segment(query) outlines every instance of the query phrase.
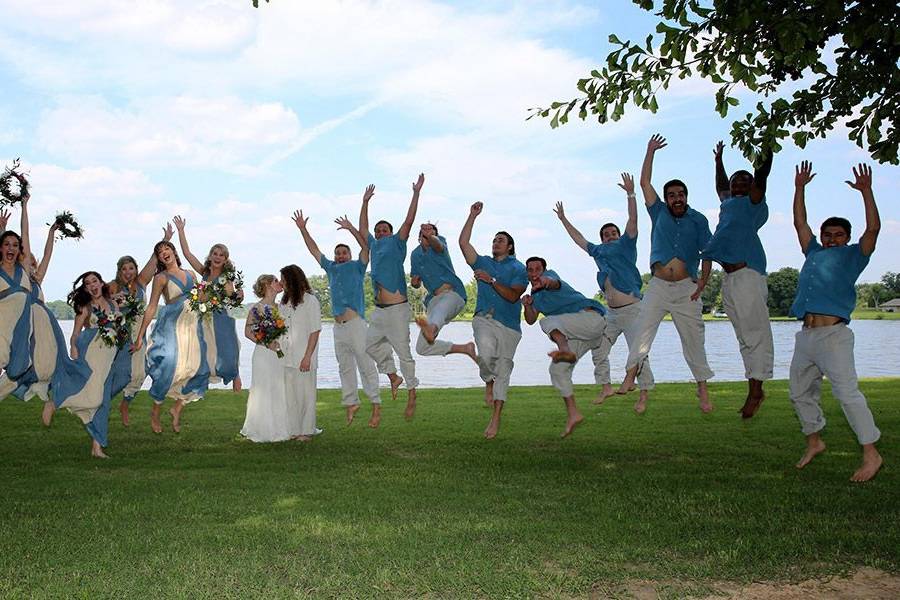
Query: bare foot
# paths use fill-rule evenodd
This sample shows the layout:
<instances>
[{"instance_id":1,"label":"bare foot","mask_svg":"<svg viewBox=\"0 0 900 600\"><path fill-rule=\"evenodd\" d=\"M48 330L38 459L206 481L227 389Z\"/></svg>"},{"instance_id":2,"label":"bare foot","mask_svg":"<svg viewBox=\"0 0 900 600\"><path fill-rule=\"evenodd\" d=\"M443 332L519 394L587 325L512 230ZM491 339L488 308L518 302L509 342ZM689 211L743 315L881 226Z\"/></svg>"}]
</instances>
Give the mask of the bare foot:
<instances>
[{"instance_id":1,"label":"bare foot","mask_svg":"<svg viewBox=\"0 0 900 600\"><path fill-rule=\"evenodd\" d=\"M639 416L645 413L647 406L647 402L648 398L645 391L642 391L637 402L635 403L633 409Z\"/></svg>"},{"instance_id":2,"label":"bare foot","mask_svg":"<svg viewBox=\"0 0 900 600\"><path fill-rule=\"evenodd\" d=\"M564 431L561 435L562 438L569 436L574 430L584 419L583 415L577 412L575 416L570 416L567 421L566 426Z\"/></svg>"},{"instance_id":3,"label":"bare foot","mask_svg":"<svg viewBox=\"0 0 900 600\"><path fill-rule=\"evenodd\" d=\"M557 351L548 352L548 354L551 358L554 363L562 362L575 363L577 359L576 355L570 351L561 351L557 350Z\"/></svg>"},{"instance_id":4,"label":"bare foot","mask_svg":"<svg viewBox=\"0 0 900 600\"><path fill-rule=\"evenodd\" d=\"M875 450L874 445L864 445L863 460L861 466L855 471L851 478L851 482L863 482L871 480L877 473L883 464L883 460L879 453Z\"/></svg>"},{"instance_id":5,"label":"bare foot","mask_svg":"<svg viewBox=\"0 0 900 600\"><path fill-rule=\"evenodd\" d=\"M154 433L158 434L162 434L162 428L160 420L159 411L160 404L155 404L151 412L151 428Z\"/></svg>"},{"instance_id":6,"label":"bare foot","mask_svg":"<svg viewBox=\"0 0 900 600\"><path fill-rule=\"evenodd\" d=\"M371 428L378 428L380 424L381 418L381 411L380 406L374 404L373 409L373 413L367 425Z\"/></svg>"},{"instance_id":7,"label":"bare foot","mask_svg":"<svg viewBox=\"0 0 900 600\"><path fill-rule=\"evenodd\" d=\"M592 403L596 405L603 404L605 400L615 394L611 384L608 383L603 385L602 389L601 389L596 398Z\"/></svg>"},{"instance_id":8,"label":"bare foot","mask_svg":"<svg viewBox=\"0 0 900 600\"><path fill-rule=\"evenodd\" d=\"M708 397L708 390L705 384L698 385L697 396L699 400L699 407L702 413L706 414L711 413L714 408Z\"/></svg>"},{"instance_id":9,"label":"bare foot","mask_svg":"<svg viewBox=\"0 0 900 600\"><path fill-rule=\"evenodd\" d=\"M56 408L52 401L48 401L44 403L42 414L42 422L45 427L49 427L51 425L54 412L55 412Z\"/></svg>"},{"instance_id":10,"label":"bare foot","mask_svg":"<svg viewBox=\"0 0 900 600\"><path fill-rule=\"evenodd\" d=\"M175 433L180 433L180 410L176 408L173 408L168 411L172 418L172 428Z\"/></svg>"},{"instance_id":11,"label":"bare foot","mask_svg":"<svg viewBox=\"0 0 900 600\"><path fill-rule=\"evenodd\" d=\"M397 395L399 387L403 384L403 378L399 376L395 373L389 373L388 377L390 381L391 388L391 392L392 400L396 400Z\"/></svg>"},{"instance_id":12,"label":"bare foot","mask_svg":"<svg viewBox=\"0 0 900 600\"><path fill-rule=\"evenodd\" d=\"M435 325L429 324L425 316L418 316L415 320L416 323L420 328L422 334L428 344L433 344L436 338L437 328Z\"/></svg>"},{"instance_id":13,"label":"bare foot","mask_svg":"<svg viewBox=\"0 0 900 600\"><path fill-rule=\"evenodd\" d=\"M474 342L467 342L469 343L459 345L460 349L459 353L463 354L469 357L477 364L479 364L478 355L477 357L476 348Z\"/></svg>"},{"instance_id":14,"label":"bare foot","mask_svg":"<svg viewBox=\"0 0 900 600\"><path fill-rule=\"evenodd\" d=\"M104 452L100 444L93 440L92 444L91 457L105 459L110 458Z\"/></svg>"},{"instance_id":15,"label":"bare foot","mask_svg":"<svg viewBox=\"0 0 900 600\"><path fill-rule=\"evenodd\" d=\"M485 384L485 405L490 408L494 408L493 390L494 382L492 381Z\"/></svg>"},{"instance_id":16,"label":"bare foot","mask_svg":"<svg viewBox=\"0 0 900 600\"><path fill-rule=\"evenodd\" d=\"M753 417L759 409L761 404L765 398L764 394L757 397L748 396L743 407L742 407L740 411L743 419L748 419Z\"/></svg>"},{"instance_id":17,"label":"bare foot","mask_svg":"<svg viewBox=\"0 0 900 600\"><path fill-rule=\"evenodd\" d=\"M232 386L232 391L236 393L242 391L242 381L240 377L238 376L233 379Z\"/></svg>"},{"instance_id":18,"label":"bare foot","mask_svg":"<svg viewBox=\"0 0 900 600\"><path fill-rule=\"evenodd\" d=\"M796 468L801 469L807 465L819 454L825 451L826 447L825 443L817 436L809 438L807 442L807 448L804 454L800 460L796 465Z\"/></svg>"},{"instance_id":19,"label":"bare foot","mask_svg":"<svg viewBox=\"0 0 900 600\"><path fill-rule=\"evenodd\" d=\"M356 413L360 408L360 404L353 405L347 406L346 411L346 415L347 425L350 425L353 421Z\"/></svg>"},{"instance_id":20,"label":"bare foot","mask_svg":"<svg viewBox=\"0 0 900 600\"><path fill-rule=\"evenodd\" d=\"M297 435L290 438L293 440L297 441L306 442L311 441L312 438L310 436L302 435Z\"/></svg>"},{"instance_id":21,"label":"bare foot","mask_svg":"<svg viewBox=\"0 0 900 600\"><path fill-rule=\"evenodd\" d=\"M129 408L129 403L123 399L120 404L119 408L121 415L123 426L127 427L130 425Z\"/></svg>"},{"instance_id":22,"label":"bare foot","mask_svg":"<svg viewBox=\"0 0 900 600\"><path fill-rule=\"evenodd\" d=\"M484 433L484 437L487 439L493 439L497 436L499 429L500 424L498 418L492 417Z\"/></svg>"},{"instance_id":23,"label":"bare foot","mask_svg":"<svg viewBox=\"0 0 900 600\"><path fill-rule=\"evenodd\" d=\"M404 412L404 417L407 421L411 421L414 416L416 408L416 390L411 388L408 392L408 402L406 408Z\"/></svg>"},{"instance_id":24,"label":"bare foot","mask_svg":"<svg viewBox=\"0 0 900 600\"><path fill-rule=\"evenodd\" d=\"M634 390L635 388L635 381L637 374L637 367L634 367L626 372L626 375L622 383L615 393L618 395L624 395Z\"/></svg>"}]
</instances>

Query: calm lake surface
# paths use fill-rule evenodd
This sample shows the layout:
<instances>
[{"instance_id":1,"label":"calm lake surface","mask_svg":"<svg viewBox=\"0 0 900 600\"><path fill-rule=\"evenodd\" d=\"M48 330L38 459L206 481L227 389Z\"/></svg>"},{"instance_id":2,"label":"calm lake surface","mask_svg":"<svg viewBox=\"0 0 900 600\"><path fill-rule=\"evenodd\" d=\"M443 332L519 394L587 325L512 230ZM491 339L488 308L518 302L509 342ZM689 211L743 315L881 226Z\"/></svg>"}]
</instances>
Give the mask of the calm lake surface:
<instances>
[{"instance_id":1,"label":"calm lake surface","mask_svg":"<svg viewBox=\"0 0 900 600\"><path fill-rule=\"evenodd\" d=\"M857 373L861 377L900 376L900 362L895 358L900 342L900 321L856 320L850 326L855 335L855 352ZM482 385L476 365L465 356L430 357L418 356L413 349L420 385L424 388L471 387ZM523 322L523 335L515 356L512 385L549 385L547 352L555 347L537 325L528 326ZM736 381L744 379L744 371L733 329L729 321L706 322L706 346L708 358L715 375L713 381ZM666 321L661 324L650 355L656 382L690 381L690 373L682 356L679 338L672 322ZM772 325L775 353L775 379L787 379L794 344L794 336L801 324L795 321L773 321ZM340 388L338 373L333 347L332 323L324 323L320 341L318 378L319 388ZM254 345L243 336L244 320L238 320L237 325L241 342L241 376L245 387L252 385L251 359ZM440 338L462 343L472 340L472 331L470 322L452 322L441 331ZM611 373L614 381L622 379L628 349L622 336L610 354ZM576 366L573 380L578 384L593 384L593 366L587 354ZM73 321L60 321L67 339L71 332ZM419 328L411 323L411 340L414 347Z\"/></svg>"}]
</instances>

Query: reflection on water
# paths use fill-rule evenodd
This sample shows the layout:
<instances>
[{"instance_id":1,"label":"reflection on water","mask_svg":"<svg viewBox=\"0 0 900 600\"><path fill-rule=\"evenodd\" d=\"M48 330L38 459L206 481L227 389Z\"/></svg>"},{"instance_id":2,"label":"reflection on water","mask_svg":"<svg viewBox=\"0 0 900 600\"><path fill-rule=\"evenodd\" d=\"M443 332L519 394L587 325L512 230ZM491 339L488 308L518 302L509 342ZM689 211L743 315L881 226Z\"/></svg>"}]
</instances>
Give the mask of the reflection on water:
<instances>
[{"instance_id":1,"label":"reflection on water","mask_svg":"<svg viewBox=\"0 0 900 600\"><path fill-rule=\"evenodd\" d=\"M856 338L855 352L857 373L861 377L900 376L900 365L891 351L889 360L884 358L887 349L900 347L900 321L861 320L850 323ZM421 388L470 387L482 385L476 366L468 357L456 355L444 357L423 357L414 354ZM523 335L515 356L515 366L512 376L512 385L549 385L547 352L554 347L537 325L528 326L523 322ZM733 329L728 321L706 322L706 348L710 364L715 373L714 381L735 381L744 379L744 370ZM673 324L667 321L661 324L650 355L656 382L689 381L691 376L681 352L680 342ZM775 352L774 378L786 380L794 344L794 334L799 330L800 322L772 322ZM332 324L324 323L320 343L318 378L320 388L340 388L333 348ZM441 338L456 342L466 342L472 339L471 323L454 321L441 331ZM610 355L612 378L616 380L622 377L627 354L625 340L622 336ZM241 335L241 375L245 388L252 384L251 359L254 345ZM580 384L593 383L593 368L589 355L575 367L574 382ZM62 321L61 325L68 340L73 321ZM411 340L414 347L418 328L411 323ZM243 333L244 322L240 319L237 324L239 334Z\"/></svg>"}]
</instances>

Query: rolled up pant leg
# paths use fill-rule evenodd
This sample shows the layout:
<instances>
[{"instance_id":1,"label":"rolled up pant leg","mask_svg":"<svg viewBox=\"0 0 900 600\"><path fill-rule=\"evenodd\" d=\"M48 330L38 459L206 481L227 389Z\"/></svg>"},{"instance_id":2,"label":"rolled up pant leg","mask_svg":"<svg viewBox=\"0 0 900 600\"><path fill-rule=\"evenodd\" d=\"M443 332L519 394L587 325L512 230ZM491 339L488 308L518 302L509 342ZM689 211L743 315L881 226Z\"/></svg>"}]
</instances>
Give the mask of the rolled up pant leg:
<instances>
[{"instance_id":1,"label":"rolled up pant leg","mask_svg":"<svg viewBox=\"0 0 900 600\"><path fill-rule=\"evenodd\" d=\"M551 331L558 330L568 338L570 348L576 357L576 362L551 362L549 369L551 383L564 399L574 395L572 375L576 363L587 351L602 347L605 342L606 319L598 313L593 311L580 311L582 312L544 318L541 322L542 330L549 335Z\"/></svg>"},{"instance_id":2,"label":"rolled up pant leg","mask_svg":"<svg viewBox=\"0 0 900 600\"><path fill-rule=\"evenodd\" d=\"M462 311L465 305L463 299L456 292L448 291L432 299L427 308L426 319L430 324L437 326L438 332ZM420 331L417 341L416 348L417 353L424 356L444 356L450 352L453 344L447 341L437 339L430 345Z\"/></svg>"},{"instance_id":3,"label":"rolled up pant leg","mask_svg":"<svg viewBox=\"0 0 900 600\"><path fill-rule=\"evenodd\" d=\"M473 331L480 358L480 374L484 382L494 381L493 394L494 400L506 401L511 373L514 366L513 358L518 344L521 339L521 333L505 326L492 318L480 316L476 316L473 320Z\"/></svg>"},{"instance_id":4,"label":"rolled up pant leg","mask_svg":"<svg viewBox=\"0 0 900 600\"><path fill-rule=\"evenodd\" d=\"M702 303L699 298L691 301L690 297L696 289L696 284L688 278L678 282L669 284L670 288L669 310L681 341L684 357L691 371L695 381L702 382L709 380L714 374L708 363L705 348L705 327L702 317Z\"/></svg>"},{"instance_id":5,"label":"rolled up pant leg","mask_svg":"<svg viewBox=\"0 0 900 600\"><path fill-rule=\"evenodd\" d=\"M494 381L496 374L496 365L499 354L499 342L492 326L493 320L482 316L476 315L472 319L473 335L478 353L479 375L485 383Z\"/></svg>"},{"instance_id":6,"label":"rolled up pant leg","mask_svg":"<svg viewBox=\"0 0 900 600\"><path fill-rule=\"evenodd\" d=\"M389 344L397 355L400 365L400 370L404 378L407 389L414 389L418 387L419 382L416 376L415 365L410 346L410 324L411 310L408 302L384 308L387 318L386 334Z\"/></svg>"},{"instance_id":7,"label":"rolled up pant leg","mask_svg":"<svg viewBox=\"0 0 900 600\"><path fill-rule=\"evenodd\" d=\"M722 290L724 308L734 328L745 369L745 378L763 381L773 377L774 347L767 302L768 290L765 276L751 269L746 267L724 276Z\"/></svg>"},{"instance_id":8,"label":"rolled up pant leg","mask_svg":"<svg viewBox=\"0 0 900 600\"><path fill-rule=\"evenodd\" d=\"M351 325L352 352L355 358L358 371L361 378L364 392L372 404L380 404L378 373L375 362L367 352L367 327L365 321L361 318L354 318L346 324Z\"/></svg>"},{"instance_id":9,"label":"rolled up pant leg","mask_svg":"<svg viewBox=\"0 0 900 600\"><path fill-rule=\"evenodd\" d=\"M365 343L366 352L376 364L378 372L385 374L395 374L397 369L394 361L392 348L388 337L388 333L390 316L385 308L375 307L370 315Z\"/></svg>"},{"instance_id":10,"label":"rolled up pant leg","mask_svg":"<svg viewBox=\"0 0 900 600\"><path fill-rule=\"evenodd\" d=\"M355 321L362 321L362 319L354 319L346 323L335 323L334 330L334 352L338 365L342 394L342 405L347 406L359 404L357 381L357 365L356 356L354 351L353 330L351 323Z\"/></svg>"},{"instance_id":11,"label":"rolled up pant leg","mask_svg":"<svg viewBox=\"0 0 900 600\"><path fill-rule=\"evenodd\" d=\"M615 318L618 324L617 326L623 330L629 351L635 343L635 338L637 335L638 320L641 308L641 301L618 309L611 309L616 311ZM638 386L640 390L652 390L655 386L655 382L650 363L649 355L647 355L642 362L638 372L637 379ZM608 314L607 319L611 319Z\"/></svg>"},{"instance_id":12,"label":"rolled up pant leg","mask_svg":"<svg viewBox=\"0 0 900 600\"><path fill-rule=\"evenodd\" d=\"M610 365L608 357L611 350L620 336L624 331L621 320L619 316L621 309L615 309L611 308L607 310L606 321L606 325L601 343L599 347L592 349L592 361L594 365L594 373L595 383L599 385L605 385L611 383Z\"/></svg>"},{"instance_id":13,"label":"rolled up pant leg","mask_svg":"<svg viewBox=\"0 0 900 600\"><path fill-rule=\"evenodd\" d=\"M665 316L669 311L664 282L653 276L650 281L643 299L640 304L640 311L635 323L632 338L633 342L629 347L629 352L626 369L630 369L644 363L648 355L659 326Z\"/></svg>"}]
</instances>

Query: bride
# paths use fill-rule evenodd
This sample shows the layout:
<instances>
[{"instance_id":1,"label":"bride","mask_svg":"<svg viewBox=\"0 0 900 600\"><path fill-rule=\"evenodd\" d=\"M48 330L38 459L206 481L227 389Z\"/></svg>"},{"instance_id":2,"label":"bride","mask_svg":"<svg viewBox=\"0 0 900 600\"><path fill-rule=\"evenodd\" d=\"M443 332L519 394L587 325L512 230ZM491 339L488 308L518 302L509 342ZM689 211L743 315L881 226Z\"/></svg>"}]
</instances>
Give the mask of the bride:
<instances>
[{"instance_id":1,"label":"bride","mask_svg":"<svg viewBox=\"0 0 900 600\"><path fill-rule=\"evenodd\" d=\"M276 295L284 290L275 275L265 274L258 277L253 287L254 292L261 300L252 307L246 321L245 336L256 344L252 357L252 383L248 398L245 421L241 430L242 435L255 442L272 442L288 440L292 437L291 424L285 390L284 363L277 355L279 348L278 342L272 342L268 347L258 343L250 327L254 324L256 311L263 311L267 306L273 310L277 307L275 300Z\"/></svg>"}]
</instances>

